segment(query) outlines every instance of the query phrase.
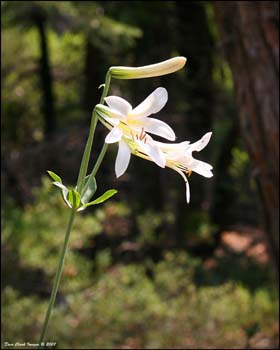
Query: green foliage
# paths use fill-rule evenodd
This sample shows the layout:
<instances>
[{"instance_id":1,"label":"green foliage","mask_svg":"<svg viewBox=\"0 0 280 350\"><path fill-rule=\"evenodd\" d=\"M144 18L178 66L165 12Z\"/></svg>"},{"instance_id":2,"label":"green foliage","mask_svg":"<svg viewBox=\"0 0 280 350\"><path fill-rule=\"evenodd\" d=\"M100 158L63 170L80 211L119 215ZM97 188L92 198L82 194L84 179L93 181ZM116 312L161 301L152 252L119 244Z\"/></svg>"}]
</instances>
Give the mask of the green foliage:
<instances>
[{"instance_id":1,"label":"green foliage","mask_svg":"<svg viewBox=\"0 0 280 350\"><path fill-rule=\"evenodd\" d=\"M1 324L3 338L2 341L6 341L12 343L23 341L27 333L29 338L25 341L36 342L37 340L41 320L45 305L36 297L22 297L19 292L10 287L6 287L2 294L2 301L3 305L2 314L2 320L6 320Z\"/></svg>"},{"instance_id":2,"label":"green foliage","mask_svg":"<svg viewBox=\"0 0 280 350\"><path fill-rule=\"evenodd\" d=\"M28 205L23 212L19 211L9 199L3 207L4 212L3 214L4 220L3 231L4 243L12 246L21 258L23 264L31 267L43 269L47 274L53 276L56 268L58 254L64 238L66 224L68 220L69 212L61 200L60 193L53 190L51 183L48 178L43 178L42 188L35 190L36 201L36 205ZM74 267L74 261L78 258L76 253L70 249L77 249L87 243L89 237L101 231L101 222L92 216L85 216L78 215L75 221L69 244L70 248L67 258L70 270L74 270L74 277L78 273ZM90 264L85 260L83 270L86 271Z\"/></svg>"},{"instance_id":3,"label":"green foliage","mask_svg":"<svg viewBox=\"0 0 280 350\"><path fill-rule=\"evenodd\" d=\"M277 316L277 302L266 289L261 289L252 295L243 287L229 282L221 286L196 288L192 279L194 266L198 263L193 261L184 253L180 253L177 257L173 254L167 254L165 258L161 263L153 265L156 280L152 280L146 276L144 267L139 265L117 266L102 274L97 282L77 292L68 293L66 307L58 306L54 312L48 334L48 338L57 341L59 348L119 348L130 342L137 348L184 348L191 345L195 348L204 348L208 346L223 348L232 348L232 344L242 348L246 342L246 334L245 330L253 324L257 324L259 329L268 335L272 335L272 328ZM32 340L37 337L46 304L33 297L26 298L22 297L11 288L6 288L3 293L3 299L5 303L4 316L8 321L3 328L3 340L13 340L16 335L19 340L26 341L26 333Z\"/></svg>"},{"instance_id":4,"label":"green foliage","mask_svg":"<svg viewBox=\"0 0 280 350\"><path fill-rule=\"evenodd\" d=\"M103 50L108 60L115 60L115 56L122 56L124 52L135 45L135 41L141 36L141 30L137 27L120 22L104 14L103 6L95 2L87 3L50 1L52 2L32 1L23 3L5 1L2 6L3 34L3 55L2 59L3 89L3 100L4 132L6 140L14 144L25 144L33 140L40 141L44 138L41 105L42 92L39 71L39 62L41 56L39 36L34 17L37 13L46 20L46 31L53 81L53 87L55 98L55 105L58 129L62 130L72 122L77 122L85 117L81 108L81 95L79 91L84 80L84 68L86 52L86 40L89 39L97 50ZM92 88L96 90L101 81L94 81ZM98 67L96 71L106 69L111 64L106 63L104 67Z\"/></svg>"},{"instance_id":5,"label":"green foliage","mask_svg":"<svg viewBox=\"0 0 280 350\"><path fill-rule=\"evenodd\" d=\"M47 338L58 343L57 348L92 348L96 349L129 347L134 348L203 348L208 347L221 348L244 347L248 338L259 332L273 338L277 323L277 294L266 279L261 286L256 284L252 290L236 279L230 279L233 275L230 268L233 264L226 260L221 269L200 277L200 284L197 283L197 271L203 269L202 261L189 255L183 251L166 251L160 261L156 263L145 257L140 264L129 263L129 265L113 264L112 254L109 248L99 251L93 261L78 253L80 248L88 246L90 238L102 232L103 226L110 219L109 212L125 217L131 213L130 209L123 203L109 202L105 205L97 209L94 214L78 215L71 236L59 293L58 303L53 312ZM42 187L35 191L35 203L22 209L17 208L11 200L4 198L3 227L2 244L4 248L6 262L4 284L2 294L3 310L2 341L37 341L48 302L35 296L39 291L46 290L49 295L57 263L59 250L63 242L65 226L69 213L62 203L58 192L53 191L50 180L45 177L42 182ZM26 272L39 268L47 278L44 282L40 281L30 286L31 295L27 296L22 292L24 284L29 283ZM144 221L139 221L143 235L146 227L152 237L161 220L160 216L149 226L144 226ZM260 278L259 270L255 268L253 272L248 269L247 274L254 273L256 278ZM241 271L243 267L235 263L233 269ZM227 280L216 279L223 274L227 276ZM12 276L16 276L17 284L13 282ZM146 220L152 217L151 213Z\"/></svg>"},{"instance_id":6,"label":"green foliage","mask_svg":"<svg viewBox=\"0 0 280 350\"><path fill-rule=\"evenodd\" d=\"M244 173L248 167L249 163L249 157L247 152L246 151L236 147L232 149L232 162L230 167L229 170L231 176L236 177L240 176L240 174Z\"/></svg>"},{"instance_id":7,"label":"green foliage","mask_svg":"<svg viewBox=\"0 0 280 350\"><path fill-rule=\"evenodd\" d=\"M157 212L154 210L146 210L146 211L142 213L137 216L137 222L140 232L140 234L138 240L141 243L150 243L155 242L157 238L155 234L156 230L163 224L164 220L164 214Z\"/></svg>"},{"instance_id":8,"label":"green foliage","mask_svg":"<svg viewBox=\"0 0 280 350\"><path fill-rule=\"evenodd\" d=\"M33 73L37 70L35 62L38 58L38 50L36 32L32 30L26 31L24 37L18 27L6 29L3 33L2 38L3 55L2 60L3 88L2 93L3 101L6 101L2 104L4 135L7 147L10 143L15 144L23 142L26 138L26 134L31 135L40 128L40 113L39 109L40 103L40 91L38 88L38 77ZM21 36L21 40L14 39Z\"/></svg>"},{"instance_id":9,"label":"green foliage","mask_svg":"<svg viewBox=\"0 0 280 350\"><path fill-rule=\"evenodd\" d=\"M199 243L206 242L211 243L213 238L213 234L214 234L217 228L217 226L211 223L211 220L209 216L208 212L202 211L193 211L184 223L185 230L186 234L188 237L189 241L196 242L196 243L201 242Z\"/></svg>"}]
</instances>

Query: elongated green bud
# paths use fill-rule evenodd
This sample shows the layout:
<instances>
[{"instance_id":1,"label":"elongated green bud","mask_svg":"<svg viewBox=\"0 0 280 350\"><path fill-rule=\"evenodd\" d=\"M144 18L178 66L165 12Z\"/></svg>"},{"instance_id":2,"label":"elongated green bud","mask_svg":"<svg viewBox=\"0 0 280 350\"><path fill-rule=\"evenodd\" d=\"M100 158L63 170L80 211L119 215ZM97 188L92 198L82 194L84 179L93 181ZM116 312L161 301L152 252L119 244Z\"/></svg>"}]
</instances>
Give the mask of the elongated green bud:
<instances>
[{"instance_id":1,"label":"elongated green bud","mask_svg":"<svg viewBox=\"0 0 280 350\"><path fill-rule=\"evenodd\" d=\"M175 72L183 68L187 60L185 57L180 56L178 57L172 58L159 63L140 67L134 67L114 66L110 67L109 71L112 77L116 79L137 79L146 78L165 75Z\"/></svg>"}]
</instances>

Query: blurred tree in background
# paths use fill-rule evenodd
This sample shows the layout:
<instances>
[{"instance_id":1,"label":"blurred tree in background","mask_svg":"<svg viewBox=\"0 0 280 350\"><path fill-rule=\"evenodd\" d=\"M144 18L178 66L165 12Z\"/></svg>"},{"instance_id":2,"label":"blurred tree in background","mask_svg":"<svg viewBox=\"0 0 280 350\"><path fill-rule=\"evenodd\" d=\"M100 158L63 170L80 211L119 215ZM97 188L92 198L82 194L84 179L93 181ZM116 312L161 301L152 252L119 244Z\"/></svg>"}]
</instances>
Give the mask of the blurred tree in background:
<instances>
[{"instance_id":1,"label":"blurred tree in background","mask_svg":"<svg viewBox=\"0 0 280 350\"><path fill-rule=\"evenodd\" d=\"M225 2L216 2L214 6L226 56L231 66L235 87L241 128L244 139L255 166L254 172L263 208L266 232L273 261L278 275L279 269L279 194L277 190L279 179L279 88L278 80L279 70L279 2L267 1L269 2L230 2L225 6Z\"/></svg>"},{"instance_id":2,"label":"blurred tree in background","mask_svg":"<svg viewBox=\"0 0 280 350\"><path fill-rule=\"evenodd\" d=\"M279 3L275 1L258 2L158 1L2 1L2 153L2 240L3 264L2 294L4 303L3 324L3 341L37 341L51 288L67 214L59 196L45 177L46 169L52 169L73 186L76 181L83 150L88 134L92 109L99 100L106 72L111 65L139 66L158 62L177 55L186 56L188 60L185 68L175 74L143 80L113 80L109 93L125 97L134 107L159 86L167 88L169 95L168 103L158 116L176 131L178 142L187 140L194 142L209 131L213 131L212 140L198 158L214 165L214 177L209 180L195 174L190 177L191 203L186 205L184 181L173 171L161 168L134 156L127 171L119 180L114 177L115 146L110 147L99 174L99 193L111 186L120 190L115 201L83 214L75 225L57 303L48 335L63 348L177 348L225 348L262 346L273 349L278 335L277 311L278 297L269 259L277 271L279 258L278 134ZM98 125L91 159L92 163L100 150L107 132L102 125Z\"/></svg>"}]
</instances>

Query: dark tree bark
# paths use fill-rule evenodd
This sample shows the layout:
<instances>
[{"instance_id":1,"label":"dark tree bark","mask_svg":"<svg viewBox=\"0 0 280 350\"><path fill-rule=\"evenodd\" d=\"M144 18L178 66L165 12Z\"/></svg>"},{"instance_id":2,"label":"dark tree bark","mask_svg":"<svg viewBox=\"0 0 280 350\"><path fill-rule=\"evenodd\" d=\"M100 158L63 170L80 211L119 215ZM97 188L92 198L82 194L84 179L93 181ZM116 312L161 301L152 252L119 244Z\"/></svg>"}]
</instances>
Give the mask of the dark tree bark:
<instances>
[{"instance_id":1,"label":"dark tree bark","mask_svg":"<svg viewBox=\"0 0 280 350\"><path fill-rule=\"evenodd\" d=\"M46 19L44 14L39 11L35 11L33 15L34 21L38 31L40 39L40 48L41 52L40 65L40 74L42 89L43 100L42 103L42 108L44 120L44 130L47 137L52 135L55 130L56 124L54 107L53 86L52 78L49 61L49 54L47 41L46 28Z\"/></svg>"},{"instance_id":2,"label":"dark tree bark","mask_svg":"<svg viewBox=\"0 0 280 350\"><path fill-rule=\"evenodd\" d=\"M232 71L239 114L240 127L248 150L255 167L255 174L263 207L264 219L266 234L275 268L279 271L279 198L278 194L279 176L279 110L278 106L279 96L278 76L279 70L279 2L275 1L214 1L214 9L221 40L221 44Z\"/></svg>"}]
</instances>

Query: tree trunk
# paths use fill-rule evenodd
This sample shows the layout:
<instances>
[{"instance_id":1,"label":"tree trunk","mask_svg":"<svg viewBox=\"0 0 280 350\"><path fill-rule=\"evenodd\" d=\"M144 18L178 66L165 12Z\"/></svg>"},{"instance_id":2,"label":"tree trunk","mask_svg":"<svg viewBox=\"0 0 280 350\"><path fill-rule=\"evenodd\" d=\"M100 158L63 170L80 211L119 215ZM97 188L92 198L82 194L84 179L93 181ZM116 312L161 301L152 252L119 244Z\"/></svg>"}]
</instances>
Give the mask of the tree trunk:
<instances>
[{"instance_id":1,"label":"tree trunk","mask_svg":"<svg viewBox=\"0 0 280 350\"><path fill-rule=\"evenodd\" d=\"M40 13L35 13L34 18L35 24L38 30L40 41L41 58L40 59L40 74L42 90L43 99L42 104L42 108L44 120L44 126L45 136L51 136L55 130L56 124L54 108L54 102L52 84L52 78L49 61L49 54L47 42L47 38L45 24L45 16Z\"/></svg>"},{"instance_id":2,"label":"tree trunk","mask_svg":"<svg viewBox=\"0 0 280 350\"><path fill-rule=\"evenodd\" d=\"M279 45L278 41L279 29L279 3L275 1L214 1L214 10L221 40L221 44L232 71L239 114L240 127L248 150L255 167L255 174L263 207L264 219L266 234L270 249L272 262L277 271L279 271L279 198L278 194L279 174L279 110L278 106L279 96L278 78L279 68Z\"/></svg>"}]
</instances>

